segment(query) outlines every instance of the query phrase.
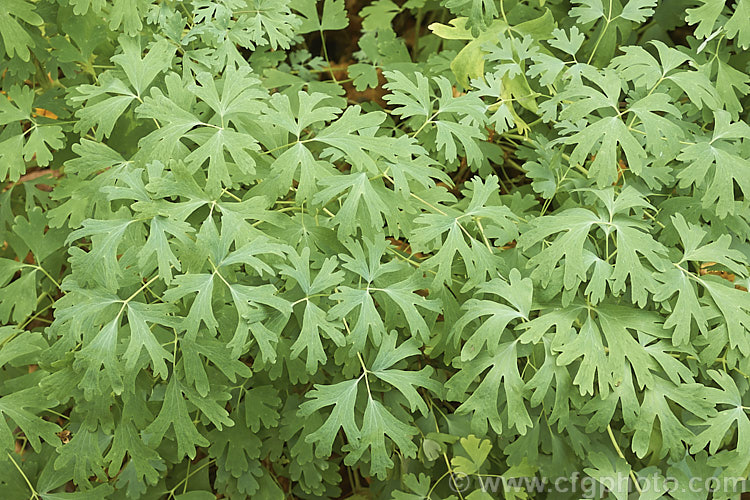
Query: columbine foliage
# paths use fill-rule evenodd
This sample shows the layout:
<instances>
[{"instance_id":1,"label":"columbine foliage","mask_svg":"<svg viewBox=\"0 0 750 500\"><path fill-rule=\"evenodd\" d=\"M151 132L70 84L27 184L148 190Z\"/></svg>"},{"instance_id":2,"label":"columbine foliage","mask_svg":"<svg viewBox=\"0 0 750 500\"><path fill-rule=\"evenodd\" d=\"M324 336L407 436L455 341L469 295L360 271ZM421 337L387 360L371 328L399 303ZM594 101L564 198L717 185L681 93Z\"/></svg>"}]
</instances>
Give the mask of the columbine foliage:
<instances>
[{"instance_id":1,"label":"columbine foliage","mask_svg":"<svg viewBox=\"0 0 750 500\"><path fill-rule=\"evenodd\" d=\"M741 478L750 472L750 200L750 23L750 1L696 0L378 0L369 3L340 0L1 0L0 9L0 491L3 498L291 498L336 498L358 494L387 499L456 499L452 473L475 478L538 476L551 480L581 471L602 484L594 498L684 498L690 477ZM673 478L674 492L603 488L617 474ZM502 481L497 498L544 498ZM475 481L463 498L488 498ZM720 486L712 498L739 498Z\"/></svg>"}]
</instances>

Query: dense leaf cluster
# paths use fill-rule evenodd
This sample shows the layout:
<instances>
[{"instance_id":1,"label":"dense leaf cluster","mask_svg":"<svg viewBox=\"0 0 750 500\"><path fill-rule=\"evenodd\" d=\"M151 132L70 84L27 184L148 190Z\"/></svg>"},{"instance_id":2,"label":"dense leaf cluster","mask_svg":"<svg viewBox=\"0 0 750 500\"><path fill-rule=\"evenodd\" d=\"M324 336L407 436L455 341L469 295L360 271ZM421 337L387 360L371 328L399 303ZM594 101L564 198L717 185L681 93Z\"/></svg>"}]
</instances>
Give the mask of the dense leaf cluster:
<instances>
[{"instance_id":1,"label":"dense leaf cluster","mask_svg":"<svg viewBox=\"0 0 750 500\"><path fill-rule=\"evenodd\" d=\"M2 498L82 499L337 498L354 494L383 499L579 498L577 492L532 492L503 483L493 497L479 487L457 492L454 477L566 477L579 471L600 482L617 474L671 478L674 490L596 490L596 498L739 498L739 490L686 491L690 478L745 478L750 470L750 122L750 0L374 0L1 0L0 10L0 484Z\"/></svg>"}]
</instances>

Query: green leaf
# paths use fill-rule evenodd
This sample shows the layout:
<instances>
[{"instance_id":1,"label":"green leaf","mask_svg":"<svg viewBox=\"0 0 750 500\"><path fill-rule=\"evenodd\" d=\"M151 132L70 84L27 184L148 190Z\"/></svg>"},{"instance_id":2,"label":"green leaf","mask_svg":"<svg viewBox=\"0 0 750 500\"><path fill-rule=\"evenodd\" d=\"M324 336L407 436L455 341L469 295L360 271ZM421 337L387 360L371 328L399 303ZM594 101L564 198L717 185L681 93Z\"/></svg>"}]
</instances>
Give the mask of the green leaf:
<instances>
[{"instance_id":1,"label":"green leaf","mask_svg":"<svg viewBox=\"0 0 750 500\"><path fill-rule=\"evenodd\" d=\"M305 308L302 321L302 327L292 347L291 354L292 359L297 358L303 351L307 350L306 366L308 373L316 373L318 364L325 364L328 359L324 349L321 334L332 340L337 346L344 346L346 341L341 331L341 325L326 320L326 312L310 301L305 301Z\"/></svg>"},{"instance_id":2,"label":"green leaf","mask_svg":"<svg viewBox=\"0 0 750 500\"><path fill-rule=\"evenodd\" d=\"M476 35L466 28L467 18L461 17L449 21L450 25L435 23L429 25L429 29L440 38L451 40L469 40L467 44L451 62L451 68L461 86L468 87L470 79L484 77L484 53L481 46L487 42L494 41L500 33L507 31L508 26L503 20L495 20L486 29Z\"/></svg>"},{"instance_id":3,"label":"green leaf","mask_svg":"<svg viewBox=\"0 0 750 500\"><path fill-rule=\"evenodd\" d=\"M210 442L197 430L188 412L186 401L184 397L184 392L178 380L173 375L167 385L162 406L158 416L143 431L144 440L148 446L158 445L164 438L167 431L171 426L173 430L177 444L177 455L181 458L187 455L191 459L196 456L196 446L209 446Z\"/></svg>"},{"instance_id":4,"label":"green leaf","mask_svg":"<svg viewBox=\"0 0 750 500\"><path fill-rule=\"evenodd\" d=\"M292 0L291 7L302 15L302 23L298 29L299 34L304 34L316 31L335 30L345 29L349 23L343 0L324 0L321 16L318 13L317 4L317 0Z\"/></svg>"},{"instance_id":5,"label":"green leaf","mask_svg":"<svg viewBox=\"0 0 750 500\"><path fill-rule=\"evenodd\" d=\"M13 231L28 245L36 261L40 263L62 247L64 243L67 231L60 229L56 229L48 228L48 220L46 216L39 207L35 207L27 213L27 217L20 216L16 217L13 227Z\"/></svg>"},{"instance_id":6,"label":"green leaf","mask_svg":"<svg viewBox=\"0 0 750 500\"><path fill-rule=\"evenodd\" d=\"M483 183L478 177L471 181L473 188L471 202L465 211L435 208L432 209L438 213L422 214L415 219L416 226L410 241L418 251L438 250L421 264L421 270L430 270L437 267L432 286L436 287L445 284L451 284L453 280L452 273L454 261L460 255L468 279L466 289L484 280L487 275L494 275L497 263L492 250L482 236L483 228L475 238L464 226L471 220L482 223L482 227L493 226L510 238L502 238L504 242L514 239L515 228L513 225L514 215L507 206L498 206L488 200L493 192L497 192L498 184L497 177L491 176Z\"/></svg>"},{"instance_id":7,"label":"green leaf","mask_svg":"<svg viewBox=\"0 0 750 500\"><path fill-rule=\"evenodd\" d=\"M409 458L416 457L417 447L412 441L412 436L418 433L416 429L393 416L391 412L380 402L370 397L364 412L362 427L358 442L344 447L351 451L344 460L345 464L351 465L357 462L366 450L370 448L370 469L377 478L382 480L386 477L388 469L390 469L395 465L386 446L385 436L389 437L403 456Z\"/></svg>"},{"instance_id":8,"label":"green leaf","mask_svg":"<svg viewBox=\"0 0 750 500\"><path fill-rule=\"evenodd\" d=\"M316 384L314 390L308 393L307 397L311 399L301 404L299 408L299 416L307 417L325 407L334 406L330 414L323 425L314 432L305 436L305 442L316 444L316 457L326 457L330 455L335 437L341 427L344 431L348 441L352 446L357 446L360 440L361 433L356 423L354 414L359 382L360 378L329 385L322 385Z\"/></svg>"},{"instance_id":9,"label":"green leaf","mask_svg":"<svg viewBox=\"0 0 750 500\"><path fill-rule=\"evenodd\" d=\"M657 456L661 458L669 454L673 460L685 453L685 443L691 443L695 435L681 421L675 413L682 408L704 421L715 414L712 391L700 384L682 384L678 386L666 381L659 377L655 377L653 387L646 390L637 421L632 441L632 448L637 457L643 457L649 449L649 442L657 416L661 431L662 443L655 451ZM668 401L674 402L677 406L674 411Z\"/></svg>"},{"instance_id":10,"label":"green leaf","mask_svg":"<svg viewBox=\"0 0 750 500\"><path fill-rule=\"evenodd\" d=\"M736 143L730 142L731 139L750 138L750 128L743 122L730 123L729 113L725 111L716 111L714 132L712 138L700 138L697 143L686 146L677 158L687 164L677 175L681 188L695 184L703 193L701 200L704 207L716 206L717 215L721 218L735 213L734 199L735 182L745 196L750 195L750 162L739 154Z\"/></svg>"},{"instance_id":11,"label":"green leaf","mask_svg":"<svg viewBox=\"0 0 750 500\"><path fill-rule=\"evenodd\" d=\"M80 120L73 126L76 131L85 132L92 128L96 129L95 136L97 140L110 136L117 121L130 105L140 101L156 77L167 69L175 48L165 40L158 42L151 47L145 57L141 57L142 50L138 39L123 36L118 39L123 52L112 57L111 61L123 70L121 74L109 72L103 74L98 85L85 85L77 87L71 98L73 102L86 102L86 106L76 111L76 115Z\"/></svg>"},{"instance_id":12,"label":"green leaf","mask_svg":"<svg viewBox=\"0 0 750 500\"><path fill-rule=\"evenodd\" d=\"M461 360L465 362L471 360L483 351L486 342L489 353L495 353L507 325L514 319L527 319L531 305L532 283L530 279L526 278L522 280L518 271L514 269L510 276L510 283L497 277L477 287L477 293L489 294L505 299L513 305L512 308L496 300L476 299L472 298L465 302L463 308L468 310L455 325L452 334L457 341L468 324L482 316L488 316L481 326L475 330L464 344L461 351Z\"/></svg>"},{"instance_id":13,"label":"green leaf","mask_svg":"<svg viewBox=\"0 0 750 500\"><path fill-rule=\"evenodd\" d=\"M531 275L532 279L539 279L542 286L546 286L550 281L554 269L563 258L564 277L563 282L566 289L576 289L586 278L587 267L584 260L584 246L588 235L593 225L599 222L599 218L589 210L578 208L572 208L555 215L551 215L535 219L530 229L521 234L518 244L524 250L528 249L553 235L558 234L552 242L529 260L529 266L534 268Z\"/></svg>"},{"instance_id":14,"label":"green leaf","mask_svg":"<svg viewBox=\"0 0 750 500\"><path fill-rule=\"evenodd\" d=\"M124 469L125 474L121 474L116 485L121 486L127 483L128 492L134 494L143 491L142 484L154 485L158 482L160 475L166 468L164 461L156 451L145 444L132 423L122 422L115 429L112 445L105 457L105 462L109 463L108 474L115 474L122 469L125 456L129 457Z\"/></svg>"},{"instance_id":15,"label":"green leaf","mask_svg":"<svg viewBox=\"0 0 750 500\"><path fill-rule=\"evenodd\" d=\"M472 418L472 430L481 435L486 434L488 421L494 432L503 433L503 419L511 430L514 426L522 436L532 424L524 402L524 383L517 369L518 349L518 341L511 341L499 345L494 355L484 353L467 363L462 363L460 369L446 384L448 399L464 401L457 409L458 414L470 414ZM465 395L474 380L490 368L478 385L466 399ZM501 401L499 391L502 386L505 395ZM500 408L505 417L501 418Z\"/></svg>"},{"instance_id":16,"label":"green leaf","mask_svg":"<svg viewBox=\"0 0 750 500\"><path fill-rule=\"evenodd\" d=\"M192 294L195 293L195 296L186 319L187 332L190 337L194 338L197 334L202 322L211 331L215 331L218 326L213 310L212 301L215 274L185 274L174 277L175 287L168 289L165 294L164 299L169 302L173 302Z\"/></svg>"},{"instance_id":17,"label":"green leaf","mask_svg":"<svg viewBox=\"0 0 750 500\"><path fill-rule=\"evenodd\" d=\"M172 282L172 269L178 271L182 270L180 259L175 255L170 244L168 237L170 235L183 244L189 240L189 236L194 230L190 225L182 221L174 220L159 216L155 216L149 225L149 236L139 253L139 261L143 270L151 263L150 259L155 256L158 263L159 276L168 284Z\"/></svg>"},{"instance_id":18,"label":"green leaf","mask_svg":"<svg viewBox=\"0 0 750 500\"><path fill-rule=\"evenodd\" d=\"M631 471L631 467L623 458L610 456L601 452L591 453L588 459L593 467L585 468L584 472L596 480L614 496L618 500L627 500L629 492L629 475Z\"/></svg>"},{"instance_id":19,"label":"green leaf","mask_svg":"<svg viewBox=\"0 0 750 500\"><path fill-rule=\"evenodd\" d=\"M656 278L659 282L659 286L655 289L654 300L663 302L671 298L676 292L677 298L672 308L672 312L664 323L665 328L674 328L673 335L673 343L678 346L688 343L691 337L693 320L700 332L705 334L707 330L707 317L699 301L695 282L691 280L689 275L676 268L658 274Z\"/></svg>"},{"instance_id":20,"label":"green leaf","mask_svg":"<svg viewBox=\"0 0 750 500\"><path fill-rule=\"evenodd\" d=\"M421 290L418 280L412 277L400 282L395 283L376 291L380 291L387 295L400 309L406 320L410 331L420 337L423 343L428 343L430 336L430 332L422 312L426 310L436 312L440 311L440 303L438 300L428 299L416 293L417 291Z\"/></svg>"},{"instance_id":21,"label":"green leaf","mask_svg":"<svg viewBox=\"0 0 750 500\"><path fill-rule=\"evenodd\" d=\"M350 65L347 69L349 77L353 79L354 85L357 91L362 92L369 88L377 88L379 81L377 70L375 66L368 64L358 63Z\"/></svg>"},{"instance_id":22,"label":"green leaf","mask_svg":"<svg viewBox=\"0 0 750 500\"><path fill-rule=\"evenodd\" d=\"M141 57L142 51L138 39L124 36L119 36L118 43L122 49L122 53L112 56L111 61L122 68L137 96L142 96L159 73L164 71L171 66L171 56L175 53L175 48L165 40L161 40L151 46L145 57Z\"/></svg>"},{"instance_id":23,"label":"green leaf","mask_svg":"<svg viewBox=\"0 0 750 500\"><path fill-rule=\"evenodd\" d=\"M130 341L124 355L126 362L126 369L131 370L135 367L142 350L145 348L151 360L154 371L159 374L162 379L166 380L168 376L168 371L165 360L173 362L172 356L160 343L152 332L149 323L153 326L159 324L169 327L175 325L175 320L168 315L174 309L166 304L146 304L130 301L128 305L127 317L130 328Z\"/></svg>"},{"instance_id":24,"label":"green leaf","mask_svg":"<svg viewBox=\"0 0 750 500\"><path fill-rule=\"evenodd\" d=\"M695 8L687 9L686 22L691 25L698 24L695 30L696 37L707 38L714 30L718 21L725 31L728 39L737 38L736 43L744 49L750 48L750 30L745 21L750 15L750 3L746 0L739 0L735 3L728 20L722 15L727 7L719 0L699 0L700 5Z\"/></svg>"},{"instance_id":25,"label":"green leaf","mask_svg":"<svg viewBox=\"0 0 750 500\"><path fill-rule=\"evenodd\" d=\"M371 4L361 9L360 14L363 18L362 27L363 31L374 31L386 29L390 29L393 19L401 12L401 8L391 0L376 0ZM348 68L351 70L351 66Z\"/></svg>"},{"instance_id":26,"label":"green leaf","mask_svg":"<svg viewBox=\"0 0 750 500\"><path fill-rule=\"evenodd\" d=\"M2 150L0 157L5 165L0 164L0 178L9 177L11 181L17 181L26 170L26 163L34 161L40 166L48 166L53 158L52 150L62 149L65 143L62 126L55 125L55 121L43 116L37 116L34 106L36 99L34 91L28 87L21 87L14 85L7 90L7 98L0 99L0 126L4 126L0 132L0 143ZM2 10L0 10L0 24L2 21Z\"/></svg>"},{"instance_id":27,"label":"green leaf","mask_svg":"<svg viewBox=\"0 0 750 500\"><path fill-rule=\"evenodd\" d=\"M271 49L275 50L279 48L289 49L295 33L303 22L291 12L290 6L291 0L249 0L243 3L239 3L232 5L240 8L234 12L238 15L236 28L244 28L244 33L258 46L270 45ZM246 44L252 49L252 44Z\"/></svg>"},{"instance_id":28,"label":"green leaf","mask_svg":"<svg viewBox=\"0 0 750 500\"><path fill-rule=\"evenodd\" d=\"M488 440L481 440L473 435L471 435L465 438L461 438L460 443L463 448L469 456L468 458L460 456L451 459L451 464L456 472L461 474L470 475L478 473L486 461L492 448L492 443Z\"/></svg>"},{"instance_id":29,"label":"green leaf","mask_svg":"<svg viewBox=\"0 0 750 500\"><path fill-rule=\"evenodd\" d=\"M122 274L117 255L126 231L135 221L128 218L107 220L88 219L83 222L83 227L70 233L67 238L65 244L83 238L91 238L90 250L86 253L78 247L70 247L71 261L77 264L86 265L90 262L94 265L89 266L86 280L93 283L99 283L107 287L113 288L117 286L118 279Z\"/></svg>"},{"instance_id":30,"label":"green leaf","mask_svg":"<svg viewBox=\"0 0 750 500\"><path fill-rule=\"evenodd\" d=\"M573 8L569 12L570 16L577 18L580 24L587 24L600 18L608 16L607 15L604 10L604 6L602 0L575 0L572 2L578 6Z\"/></svg>"},{"instance_id":31,"label":"green leaf","mask_svg":"<svg viewBox=\"0 0 750 500\"><path fill-rule=\"evenodd\" d=\"M229 429L225 429L220 432L211 432L212 443L209 452L211 456L216 458L220 467L234 476L241 476L248 473L257 467L257 462L261 454L261 441L248 427L236 426ZM242 411L235 411L237 420L242 420Z\"/></svg>"},{"instance_id":32,"label":"green leaf","mask_svg":"<svg viewBox=\"0 0 750 500\"><path fill-rule=\"evenodd\" d=\"M408 357L421 354L414 339L409 339L396 347L396 335L392 332L384 336L376 357L369 372L398 390L408 401L411 412L418 408L425 416L428 411L427 406L415 387L423 387L437 394L442 392L441 386L432 377L434 371L432 367L425 367L418 371L399 370L391 368L396 363Z\"/></svg>"},{"instance_id":33,"label":"green leaf","mask_svg":"<svg viewBox=\"0 0 750 500\"><path fill-rule=\"evenodd\" d=\"M747 302L746 292L737 289L718 278L706 277L701 282L711 296L714 303L724 319L729 339L729 344L731 348L739 347L744 356L750 353L750 340L746 336L747 330L750 326L750 306Z\"/></svg>"},{"instance_id":34,"label":"green leaf","mask_svg":"<svg viewBox=\"0 0 750 500\"><path fill-rule=\"evenodd\" d=\"M158 158L166 161L176 153L184 160L190 172L194 172L207 163L208 188L215 191L220 185L231 186L235 181L229 171L249 175L255 173L255 161L250 152L259 150L256 138L248 131L245 120L258 117L264 106L258 100L266 95L259 82L244 68L239 70L229 69L221 80L217 81L208 72L197 73L195 82L187 85L186 90L212 109L210 115L199 118L191 110L182 108L187 98L179 94L185 92L179 79L173 74L166 77L169 96L155 88L137 109L137 115L166 124L141 139L141 155L152 153ZM184 140L197 145L193 150L186 150ZM227 154L232 160L227 161Z\"/></svg>"},{"instance_id":35,"label":"green leaf","mask_svg":"<svg viewBox=\"0 0 750 500\"><path fill-rule=\"evenodd\" d=\"M30 48L34 48L36 45L32 37L18 20L33 26L39 26L43 24L43 19L39 14L35 12L36 6L32 3L25 0L6 0L0 8L0 32L2 36L5 52L10 59L15 55L28 62L30 58ZM0 177L4 177L1 172Z\"/></svg>"},{"instance_id":36,"label":"green leaf","mask_svg":"<svg viewBox=\"0 0 750 500\"><path fill-rule=\"evenodd\" d=\"M654 299L661 301L668 299L676 292L678 296L671 314L665 323L665 327L674 327L674 344L679 345L689 342L693 319L702 335L707 333L707 318L698 300L696 281L711 290L712 285L696 279L682 267L689 260L697 263L710 262L718 263L740 276L747 274L745 257L741 252L729 248L731 237L723 235L713 242L703 245L707 232L700 226L688 223L681 214L677 214L671 218L683 244L683 258L672 268L656 277L662 283ZM724 293L719 287L713 287L714 292L723 299ZM735 326L733 339L738 339L739 333Z\"/></svg>"},{"instance_id":37,"label":"green leaf","mask_svg":"<svg viewBox=\"0 0 750 500\"><path fill-rule=\"evenodd\" d=\"M89 343L77 353L73 368L78 371L85 369L78 387L83 389L87 399L93 398L94 394L105 392L108 386L116 394L121 394L124 389L121 363L116 357L116 351L120 327L122 318L120 313L100 329Z\"/></svg>"},{"instance_id":38,"label":"green leaf","mask_svg":"<svg viewBox=\"0 0 750 500\"><path fill-rule=\"evenodd\" d=\"M378 111L362 114L360 106L356 105L346 109L341 116L313 138L314 142L319 142L332 147L324 150L323 156L338 158L343 154L351 165L358 171L366 170L372 173L380 173L376 161L381 158L391 162L395 162L402 158L410 159L414 156L423 154L424 148L417 144L415 139L404 135L397 138L373 135L375 128L381 125L386 118L385 113Z\"/></svg>"},{"instance_id":39,"label":"green leaf","mask_svg":"<svg viewBox=\"0 0 750 500\"><path fill-rule=\"evenodd\" d=\"M548 41L550 45L570 55L575 55L579 50L585 39L585 37L576 26L572 26L567 34L563 29L556 28L552 33L554 38Z\"/></svg>"},{"instance_id":40,"label":"green leaf","mask_svg":"<svg viewBox=\"0 0 750 500\"><path fill-rule=\"evenodd\" d=\"M717 396L716 403L728 405L731 407L721 411L707 420L708 427L695 437L690 451L694 453L710 444L709 450L713 455L722 444L727 434L733 435L735 425L737 430L737 440L736 449L731 453L733 462L731 466L732 471L744 471L750 464L750 460L740 452L750 441L750 420L743 405L741 394L736 384L730 375L725 372L711 370L708 375L721 386L721 394Z\"/></svg>"},{"instance_id":41,"label":"green leaf","mask_svg":"<svg viewBox=\"0 0 750 500\"><path fill-rule=\"evenodd\" d=\"M3 296L0 300L0 321L5 325L11 317L17 323L24 321L32 312L37 302L37 274L39 269L8 259L0 259L0 282L3 286ZM25 268L29 268L27 272L22 272L18 278L11 282L15 273Z\"/></svg>"},{"instance_id":42,"label":"green leaf","mask_svg":"<svg viewBox=\"0 0 750 500\"><path fill-rule=\"evenodd\" d=\"M107 440L101 431L91 431L82 427L62 449L55 461L55 469L61 469L73 464L73 481L79 484L90 486L90 477L95 476L98 481L103 481L106 477L104 469L105 465L103 455Z\"/></svg>"},{"instance_id":43,"label":"green leaf","mask_svg":"<svg viewBox=\"0 0 750 500\"><path fill-rule=\"evenodd\" d=\"M472 34L475 36L480 32L485 30L492 20L498 13L495 2L490 0L442 0L442 5L451 10L454 14L466 17L465 24L466 28L471 29Z\"/></svg>"},{"instance_id":44,"label":"green leaf","mask_svg":"<svg viewBox=\"0 0 750 500\"><path fill-rule=\"evenodd\" d=\"M620 17L635 22L642 23L654 14L654 6L655 8L658 0L630 0L623 8L622 12L620 13Z\"/></svg>"},{"instance_id":45,"label":"green leaf","mask_svg":"<svg viewBox=\"0 0 750 500\"><path fill-rule=\"evenodd\" d=\"M254 387L246 392L244 401L245 405L245 423L253 432L257 432L262 427L269 429L275 427L279 424L280 415L278 411L282 401L279 397L278 391L271 385Z\"/></svg>"},{"instance_id":46,"label":"green leaf","mask_svg":"<svg viewBox=\"0 0 750 500\"><path fill-rule=\"evenodd\" d=\"M49 444L54 446L60 441L56 434L61 429L55 424L45 420L35 414L50 407L54 406L54 401L49 401L39 393L38 388L30 388L17 391L0 397L0 443L4 450L12 450L15 442L12 428L8 424L8 419L14 422L23 432L35 451L41 451L42 446L41 441L42 439Z\"/></svg>"},{"instance_id":47,"label":"green leaf","mask_svg":"<svg viewBox=\"0 0 750 500\"><path fill-rule=\"evenodd\" d=\"M393 220L398 215L393 208L386 200L389 192L383 188L382 181L372 182L365 172L340 176L330 176L319 181L322 188L313 198L313 203L325 206L333 199L343 196L343 192L349 192L332 220L338 227L338 234L340 239L353 234L358 227L366 234L370 235L370 229L382 227L385 220L395 227Z\"/></svg>"},{"instance_id":48,"label":"green leaf","mask_svg":"<svg viewBox=\"0 0 750 500\"><path fill-rule=\"evenodd\" d=\"M640 143L633 135L619 115L619 108L621 85L619 78L615 72L606 70L603 72L585 71L585 76L598 86L603 92L584 86L571 88L558 95L556 99L575 99L575 103L565 107L560 114L560 119L576 122L587 116L594 110L610 108L618 114L593 120L588 125L565 140L569 144L576 144L569 160L574 164L583 165L591 155L596 156L589 168L589 175L596 178L598 186L612 185L617 179L617 160L619 147L624 151L628 166L637 176L643 171L646 154Z\"/></svg>"}]
</instances>

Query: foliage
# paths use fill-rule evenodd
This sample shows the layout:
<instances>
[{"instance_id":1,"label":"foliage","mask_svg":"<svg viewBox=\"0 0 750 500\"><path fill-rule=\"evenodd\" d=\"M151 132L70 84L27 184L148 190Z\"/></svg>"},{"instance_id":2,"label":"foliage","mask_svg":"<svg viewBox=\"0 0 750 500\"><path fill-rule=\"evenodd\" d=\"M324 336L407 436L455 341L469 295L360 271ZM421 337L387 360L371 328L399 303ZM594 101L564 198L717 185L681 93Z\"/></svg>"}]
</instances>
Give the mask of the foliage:
<instances>
[{"instance_id":1,"label":"foliage","mask_svg":"<svg viewBox=\"0 0 750 500\"><path fill-rule=\"evenodd\" d=\"M592 498L739 498L740 490L686 491L690 478L746 478L750 469L750 122L750 0L381 0L365 3L336 0L2 0L0 7L0 414L0 488L3 498L83 499L324 498L579 498L580 491L534 491L513 485L509 478L562 478L578 472L601 485ZM614 476L673 478L672 491L608 486ZM497 491L483 491L484 482L457 483L461 479L501 478Z\"/></svg>"}]
</instances>

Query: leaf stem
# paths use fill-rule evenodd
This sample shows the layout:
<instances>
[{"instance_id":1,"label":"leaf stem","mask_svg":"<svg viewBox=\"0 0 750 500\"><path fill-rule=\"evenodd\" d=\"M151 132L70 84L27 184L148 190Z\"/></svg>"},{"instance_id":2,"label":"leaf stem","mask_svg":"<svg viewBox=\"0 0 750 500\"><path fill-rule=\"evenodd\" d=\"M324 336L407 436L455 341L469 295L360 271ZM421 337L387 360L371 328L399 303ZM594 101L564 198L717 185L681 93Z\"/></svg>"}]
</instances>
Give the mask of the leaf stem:
<instances>
[{"instance_id":1,"label":"leaf stem","mask_svg":"<svg viewBox=\"0 0 750 500\"><path fill-rule=\"evenodd\" d=\"M32 493L31 499L39 499L41 498L38 493L33 486L29 479L9 452L5 452L23 478Z\"/></svg>"},{"instance_id":2,"label":"leaf stem","mask_svg":"<svg viewBox=\"0 0 750 500\"><path fill-rule=\"evenodd\" d=\"M627 460L624 455L619 446L615 438L610 423L607 426L607 431L610 439L619 457L627 462ZM634 484L635 489L637 490L639 494L642 493L640 486L634 472L631 466L629 474Z\"/></svg>"},{"instance_id":3,"label":"leaf stem","mask_svg":"<svg viewBox=\"0 0 750 500\"><path fill-rule=\"evenodd\" d=\"M43 267L39 265L25 264L26 267L30 267L34 269L40 270L47 278L51 280L60 291L64 294L66 293L66 292L62 290L60 285L58 281L53 278Z\"/></svg>"},{"instance_id":4,"label":"leaf stem","mask_svg":"<svg viewBox=\"0 0 750 500\"><path fill-rule=\"evenodd\" d=\"M587 64L590 64L609 26L613 19L611 18L612 14L612 0L609 0L609 12L606 18L606 23L603 28L587 61Z\"/></svg>"}]
</instances>

